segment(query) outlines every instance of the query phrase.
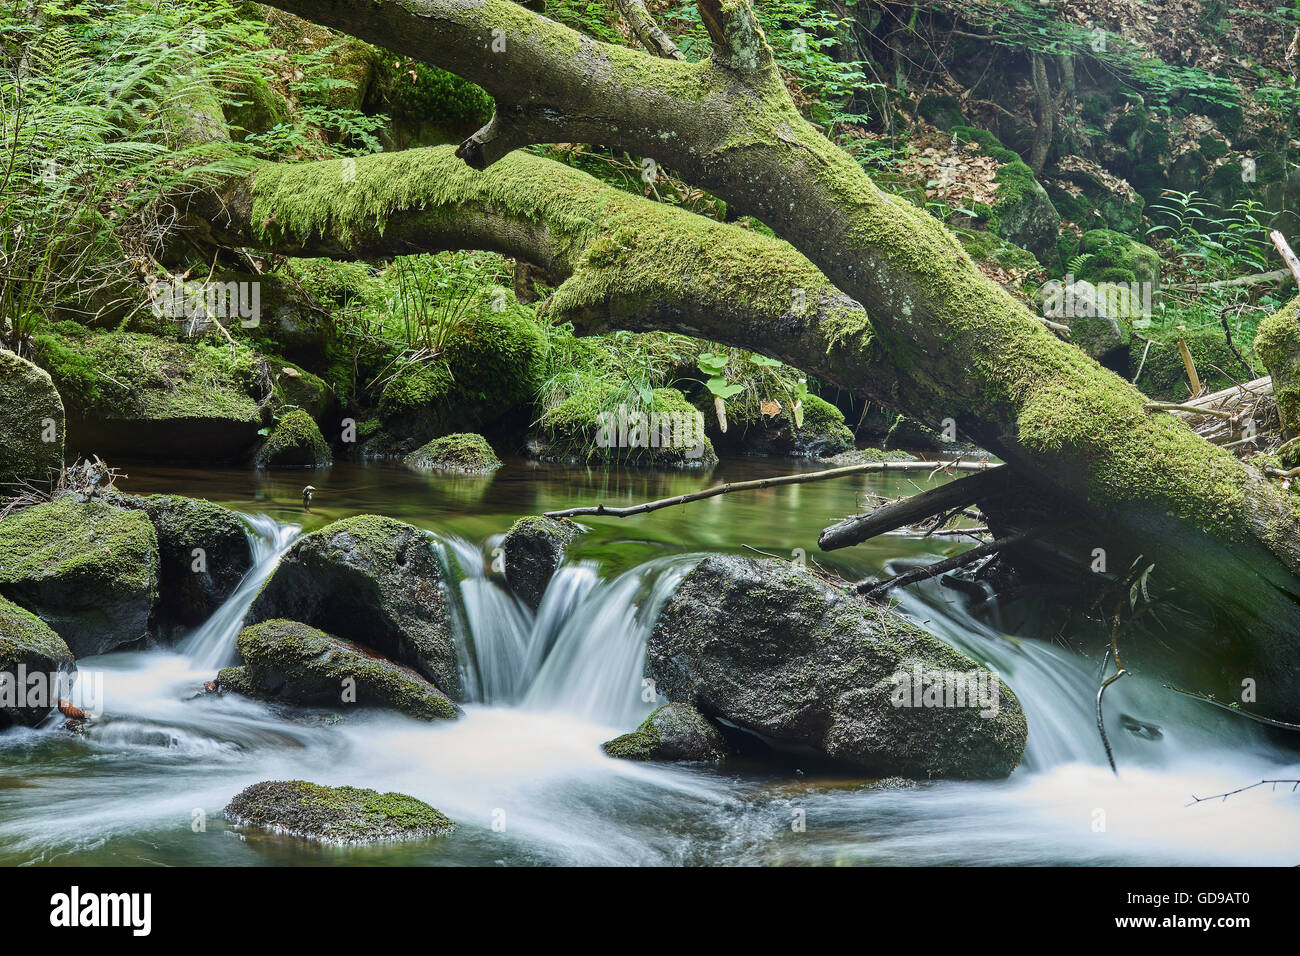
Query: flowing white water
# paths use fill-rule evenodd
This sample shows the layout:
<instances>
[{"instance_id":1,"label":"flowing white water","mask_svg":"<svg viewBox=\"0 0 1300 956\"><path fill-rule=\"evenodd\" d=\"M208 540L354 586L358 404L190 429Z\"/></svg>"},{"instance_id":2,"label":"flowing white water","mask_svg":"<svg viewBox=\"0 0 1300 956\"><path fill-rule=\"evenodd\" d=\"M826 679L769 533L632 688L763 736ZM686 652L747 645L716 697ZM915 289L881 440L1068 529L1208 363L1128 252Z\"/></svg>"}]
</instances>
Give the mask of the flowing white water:
<instances>
[{"instance_id":1,"label":"flowing white water","mask_svg":"<svg viewBox=\"0 0 1300 956\"><path fill-rule=\"evenodd\" d=\"M282 554L290 547L301 531L300 525L282 524L265 515L250 515L245 517L250 527L249 536L253 551L253 566L227 601L201 626L179 644L179 649L190 657L197 669L216 670L234 661L235 654L234 639L238 634L242 620L262 584L274 570Z\"/></svg>"},{"instance_id":2,"label":"flowing white water","mask_svg":"<svg viewBox=\"0 0 1300 956\"><path fill-rule=\"evenodd\" d=\"M606 758L599 743L633 728L651 707L641 687L646 636L658 607L691 563L688 556L657 560L605 581L586 563L561 568L534 614L500 588L478 548L454 539L438 546L462 572L462 653L475 697L461 720L428 724L385 712L355 712L340 724L233 696L203 695L200 685L229 660L247 606L298 530L256 517L258 562L234 596L177 651L122 652L80 662L105 673L106 711L83 741L49 730L0 733L0 862L318 863L323 862L678 864L683 863L1297 863L1300 799L1263 788L1220 802L1186 806L1192 795L1231 790L1262 777L1300 776L1300 764L1253 726L1131 676L1108 691L1106 719L1122 775L1114 777L1104 763L1092 711L1097 664L1045 641L1012 641L941 598L941 592L902 596L903 608L939 636L997 669L1022 702L1031 728L1025 763L1007 782L923 784L913 789L879 790L860 781L637 764ZM220 809L241 788L259 780L295 778L413 793L457 821L456 834L430 845L332 851L251 833L237 838L220 823ZM796 809L807 819L803 833L789 827Z\"/></svg>"}]
</instances>

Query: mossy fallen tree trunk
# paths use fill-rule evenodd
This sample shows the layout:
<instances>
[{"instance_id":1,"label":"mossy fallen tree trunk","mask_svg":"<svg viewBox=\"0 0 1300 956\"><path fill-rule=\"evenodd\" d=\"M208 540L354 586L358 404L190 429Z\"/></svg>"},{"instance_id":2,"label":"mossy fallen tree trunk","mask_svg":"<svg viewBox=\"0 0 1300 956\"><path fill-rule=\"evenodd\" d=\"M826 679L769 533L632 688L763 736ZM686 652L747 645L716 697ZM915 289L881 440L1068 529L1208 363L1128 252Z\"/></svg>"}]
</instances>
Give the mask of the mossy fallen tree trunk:
<instances>
[{"instance_id":1,"label":"mossy fallen tree trunk","mask_svg":"<svg viewBox=\"0 0 1300 956\"><path fill-rule=\"evenodd\" d=\"M1137 541L1162 570L1196 574L1205 591L1284 641L1300 641L1300 510L1295 499L1171 417L1147 412L1141 393L1056 337L975 266L952 235L926 213L877 189L859 166L798 115L746 0L699 0L700 12L715 46L711 58L691 64L594 41L506 0L275 0L274 5L452 71L483 86L496 99L497 115L456 152L471 169L453 172L447 154L430 151L428 175L397 176L393 183L369 182L365 160L357 161L357 191L284 169L261 172L231 205L265 244L324 254L388 254L404 249L479 246L527 258L564 281L551 306L589 332L614 328L678 330L762 351L935 426L951 417L964 435L1006 460L1012 473L1042 496L1083 508L1096 518L1097 548L1114 538ZM536 142L597 142L649 156L770 226L822 272L797 259L769 261L756 239L743 244L725 227L618 204L607 212L593 190L583 206L579 194L512 151ZM1268 673L1277 699L1294 697L1300 671L1294 652ZM714 281L695 269L729 257L734 280ZM376 156L372 163L416 162Z\"/></svg>"},{"instance_id":2,"label":"mossy fallen tree trunk","mask_svg":"<svg viewBox=\"0 0 1300 956\"><path fill-rule=\"evenodd\" d=\"M600 142L652 157L772 227L866 309L858 324L843 321L820 329L820 353L885 351L896 388L896 406L925 422L953 418L962 432L1042 485L1088 505L1106 520L1161 534L1192 529L1231 544L1250 544L1271 555L1279 581L1300 573L1300 516L1293 501L1175 421L1146 413L1140 393L1052 335L1003 289L982 274L950 233L924 211L878 190L852 157L835 147L801 117L782 82L769 48L746 0L700 0L699 8L714 45L713 56L696 64L659 58L628 48L600 43L505 0L468 4L450 0L275 0L273 5L440 66L483 86L497 101L497 115L458 151L471 166L489 168L519 147L538 142ZM591 280L564 297L564 304L596 328L606 307L601 294L623 292L627 286L594 261ZM631 315L616 306L602 324L673 327L674 316ZM746 344L765 352L773 346L770 330ZM866 382L829 375L835 384L861 392ZM811 356L786 352L782 357L807 368Z\"/></svg>"}]
</instances>

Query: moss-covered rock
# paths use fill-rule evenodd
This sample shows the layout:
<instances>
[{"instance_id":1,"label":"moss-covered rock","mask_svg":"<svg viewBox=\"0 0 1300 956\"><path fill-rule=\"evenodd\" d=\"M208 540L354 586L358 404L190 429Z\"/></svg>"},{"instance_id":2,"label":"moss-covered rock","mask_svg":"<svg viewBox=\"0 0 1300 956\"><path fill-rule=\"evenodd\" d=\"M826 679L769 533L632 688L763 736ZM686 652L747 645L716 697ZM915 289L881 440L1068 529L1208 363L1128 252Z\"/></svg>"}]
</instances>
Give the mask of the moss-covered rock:
<instances>
[{"instance_id":1,"label":"moss-covered rock","mask_svg":"<svg viewBox=\"0 0 1300 956\"><path fill-rule=\"evenodd\" d=\"M52 469L59 468L63 460L65 417L63 402L48 373L10 351L0 349L0 440L0 485L21 480L44 480Z\"/></svg>"},{"instance_id":2,"label":"moss-covered rock","mask_svg":"<svg viewBox=\"0 0 1300 956\"><path fill-rule=\"evenodd\" d=\"M75 669L74 656L64 640L34 614L0 597L0 681L17 681L20 666L29 674L51 675ZM7 700L4 687L0 687L0 728L12 725L35 726L43 720L57 702L47 694L44 699L44 706L31 706L32 698L25 699L21 708L15 692L12 700ZM17 691L16 682L8 689Z\"/></svg>"},{"instance_id":3,"label":"moss-covered rock","mask_svg":"<svg viewBox=\"0 0 1300 956\"><path fill-rule=\"evenodd\" d=\"M502 543L506 581L512 592L532 608L537 609L555 572L562 563L565 549L581 532L581 528L571 521L553 519L542 516L528 516L519 519L513 524Z\"/></svg>"},{"instance_id":4,"label":"moss-covered rock","mask_svg":"<svg viewBox=\"0 0 1300 956\"><path fill-rule=\"evenodd\" d=\"M255 467L262 469L304 469L328 466L333 462L329 445L324 439L317 424L305 410L298 408L290 411L279 418L263 445L256 452L253 460Z\"/></svg>"},{"instance_id":5,"label":"moss-covered rock","mask_svg":"<svg viewBox=\"0 0 1300 956\"><path fill-rule=\"evenodd\" d=\"M1148 352L1144 341L1136 339L1130 345L1130 367L1136 370L1145 350L1146 359L1136 385L1147 395L1161 400L1181 401L1190 397L1191 389L1178 345L1180 339L1186 342L1202 385L1212 391L1233 385L1233 380L1246 381L1254 377L1252 371L1239 360L1228 343L1222 328L1209 326L1201 328L1172 328L1155 331L1146 336L1154 342Z\"/></svg>"},{"instance_id":6,"label":"moss-covered rock","mask_svg":"<svg viewBox=\"0 0 1300 956\"><path fill-rule=\"evenodd\" d=\"M1260 323L1254 342L1254 350L1272 377L1273 391L1282 423L1289 436L1300 435L1300 299L1293 299L1288 305L1267 317Z\"/></svg>"},{"instance_id":7,"label":"moss-covered rock","mask_svg":"<svg viewBox=\"0 0 1300 956\"><path fill-rule=\"evenodd\" d=\"M283 406L294 406L303 410L314 420L319 422L333 403L333 397L329 387L324 380L300 367L281 359L271 357L268 361L274 376L277 395Z\"/></svg>"},{"instance_id":8,"label":"moss-covered rock","mask_svg":"<svg viewBox=\"0 0 1300 956\"><path fill-rule=\"evenodd\" d=\"M411 666L454 700L461 698L448 595L441 568L427 535L410 525L384 516L363 515L337 521L300 539L286 553L250 608L245 623L250 625L277 618L303 622L370 649L390 659Z\"/></svg>"},{"instance_id":9,"label":"moss-covered rock","mask_svg":"<svg viewBox=\"0 0 1300 956\"><path fill-rule=\"evenodd\" d=\"M785 748L803 748L878 776L1005 778L1020 762L1028 734L1024 715L1013 693L988 671L923 630L882 608L833 589L806 571L783 562L711 555L694 567L662 609L648 642L647 668L659 691L675 703L692 705L709 718L724 720ZM940 682L939 704L915 706L911 694L901 697L899 689L918 672ZM943 682L950 677L955 690L944 702ZM960 682L964 699L954 696Z\"/></svg>"},{"instance_id":10,"label":"moss-covered rock","mask_svg":"<svg viewBox=\"0 0 1300 956\"><path fill-rule=\"evenodd\" d=\"M718 763L724 759L727 747L721 733L696 709L686 705L670 704L657 709L633 732L608 741L602 745L604 752L611 757L640 761L662 761Z\"/></svg>"},{"instance_id":11,"label":"moss-covered rock","mask_svg":"<svg viewBox=\"0 0 1300 956\"><path fill-rule=\"evenodd\" d=\"M236 645L245 665L222 670L217 681L221 688L252 697L301 705L346 709L351 706L388 708L422 719L454 719L459 712L453 702L411 668L396 664L354 643L297 622L275 619L243 629Z\"/></svg>"},{"instance_id":12,"label":"moss-covered rock","mask_svg":"<svg viewBox=\"0 0 1300 956\"><path fill-rule=\"evenodd\" d=\"M147 638L159 580L159 553L157 536L149 516L139 511L117 508L101 500L81 501L68 493L47 503L25 509L0 521L0 594L38 615L59 634L78 658L98 654Z\"/></svg>"},{"instance_id":13,"label":"moss-covered rock","mask_svg":"<svg viewBox=\"0 0 1300 956\"><path fill-rule=\"evenodd\" d=\"M121 507L143 510L153 523L159 546L159 593L158 610L164 632L174 625L190 627L202 624L231 596L253 564L253 554L246 526L236 513L207 501L174 495L140 496L117 494L111 502Z\"/></svg>"},{"instance_id":14,"label":"moss-covered rock","mask_svg":"<svg viewBox=\"0 0 1300 956\"><path fill-rule=\"evenodd\" d=\"M132 459L157 461L227 463L242 462L257 439L263 421L262 404L271 397L265 360L242 342L235 347L206 342L182 343L151 335L120 332L91 333L76 329L75 323L63 323L56 329L34 337L33 360L49 372L67 410L68 430L65 444L66 454L115 460Z\"/></svg>"},{"instance_id":15,"label":"moss-covered rock","mask_svg":"<svg viewBox=\"0 0 1300 956\"><path fill-rule=\"evenodd\" d=\"M534 456L547 461L619 463L638 466L671 468L700 467L716 463L718 457L707 434L705 417L676 388L655 388L649 408L618 400L622 394L611 382L597 381L582 386L540 417L537 434L527 447Z\"/></svg>"},{"instance_id":16,"label":"moss-covered rock","mask_svg":"<svg viewBox=\"0 0 1300 956\"><path fill-rule=\"evenodd\" d=\"M768 416L744 405L728 403L728 431L722 434L713 408L711 396L701 403L709 436L715 447L726 453L753 456L811 459L827 457L853 448L853 435L839 409L815 395L807 395L803 400L803 423L797 426L784 402L778 414Z\"/></svg>"},{"instance_id":17,"label":"moss-covered rock","mask_svg":"<svg viewBox=\"0 0 1300 956\"><path fill-rule=\"evenodd\" d=\"M952 131L957 140L978 143L983 151L1002 164L995 175L997 185L994 204L991 210L990 229L1008 241L1029 251L1041 262L1048 263L1055 255L1060 216L1044 188L1034 176L1032 171L1014 151L1007 149L989 131L965 126L955 126Z\"/></svg>"},{"instance_id":18,"label":"moss-covered rock","mask_svg":"<svg viewBox=\"0 0 1300 956\"><path fill-rule=\"evenodd\" d=\"M452 828L451 821L432 807L410 796L349 787L327 787L304 781L272 781L252 785L234 797L224 810L225 818L236 826L256 827L274 832L327 843L346 844L426 839L448 833Z\"/></svg>"},{"instance_id":19,"label":"moss-covered rock","mask_svg":"<svg viewBox=\"0 0 1300 956\"><path fill-rule=\"evenodd\" d=\"M459 433L436 438L405 457L404 461L408 466L422 470L447 470L472 474L487 474L501 467L501 462L486 439L476 433Z\"/></svg>"},{"instance_id":20,"label":"moss-covered rock","mask_svg":"<svg viewBox=\"0 0 1300 956\"><path fill-rule=\"evenodd\" d=\"M451 332L440 361L412 365L388 382L380 399L379 411L388 443L380 453L406 455L436 436L489 426L530 404L541 382L547 340L539 324L528 317L487 314L464 322Z\"/></svg>"},{"instance_id":21,"label":"moss-covered rock","mask_svg":"<svg viewBox=\"0 0 1300 956\"><path fill-rule=\"evenodd\" d=\"M834 467L842 467L860 464L875 463L889 461L897 461L901 462L917 460L916 456L902 450L888 450L873 448L852 449L828 458L821 459L822 463Z\"/></svg>"},{"instance_id":22,"label":"moss-covered rock","mask_svg":"<svg viewBox=\"0 0 1300 956\"><path fill-rule=\"evenodd\" d=\"M1113 230L1097 229L1085 232L1080 238L1078 249L1079 260L1074 265L1074 278L1095 283L1147 283L1153 291L1159 287L1161 262L1158 253L1150 247Z\"/></svg>"}]
</instances>

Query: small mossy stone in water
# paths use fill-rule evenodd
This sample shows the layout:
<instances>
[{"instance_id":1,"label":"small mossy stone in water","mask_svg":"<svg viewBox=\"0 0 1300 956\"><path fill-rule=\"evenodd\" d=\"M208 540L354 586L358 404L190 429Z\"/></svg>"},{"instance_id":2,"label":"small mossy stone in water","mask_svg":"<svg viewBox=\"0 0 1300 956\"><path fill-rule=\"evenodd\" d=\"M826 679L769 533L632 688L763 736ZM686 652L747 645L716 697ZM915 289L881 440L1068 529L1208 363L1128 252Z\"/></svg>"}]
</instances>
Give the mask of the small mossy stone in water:
<instances>
[{"instance_id":1,"label":"small mossy stone in water","mask_svg":"<svg viewBox=\"0 0 1300 956\"><path fill-rule=\"evenodd\" d=\"M324 439L315 421L303 409L294 409L282 417L276 424L265 442L255 455L254 464L258 469L304 469L328 466L332 461L329 445Z\"/></svg>"},{"instance_id":2,"label":"small mossy stone in water","mask_svg":"<svg viewBox=\"0 0 1300 956\"><path fill-rule=\"evenodd\" d=\"M490 445L482 436L472 433L458 433L434 439L405 457L404 461L408 466L422 470L445 470L473 474L487 474L501 467L501 462Z\"/></svg>"},{"instance_id":3,"label":"small mossy stone in water","mask_svg":"<svg viewBox=\"0 0 1300 956\"><path fill-rule=\"evenodd\" d=\"M302 705L346 709L353 706L390 708L422 720L455 719L459 711L453 702L414 670L388 660L356 644L294 621L272 620L242 630L236 645L246 664L241 668L227 668L219 674L218 686L247 696Z\"/></svg>"},{"instance_id":4,"label":"small mossy stone in water","mask_svg":"<svg viewBox=\"0 0 1300 956\"><path fill-rule=\"evenodd\" d=\"M379 793L373 790L350 787L327 787L304 781L271 781L252 785L234 797L224 811L225 818L236 826L256 827L274 832L327 843L352 844L428 839L451 832L452 822L437 810L414 797L397 793Z\"/></svg>"},{"instance_id":5,"label":"small mossy stone in water","mask_svg":"<svg viewBox=\"0 0 1300 956\"><path fill-rule=\"evenodd\" d=\"M506 582L510 589L534 610L538 607L550 582L563 560L565 549L583 530L572 521L551 519L541 516L527 516L517 520L511 528L502 543Z\"/></svg>"},{"instance_id":6,"label":"small mossy stone in water","mask_svg":"<svg viewBox=\"0 0 1300 956\"><path fill-rule=\"evenodd\" d=\"M602 745L604 752L610 757L639 761L720 762L725 758L726 744L720 732L696 709L687 705L669 704L655 710L633 733L621 736Z\"/></svg>"}]
</instances>

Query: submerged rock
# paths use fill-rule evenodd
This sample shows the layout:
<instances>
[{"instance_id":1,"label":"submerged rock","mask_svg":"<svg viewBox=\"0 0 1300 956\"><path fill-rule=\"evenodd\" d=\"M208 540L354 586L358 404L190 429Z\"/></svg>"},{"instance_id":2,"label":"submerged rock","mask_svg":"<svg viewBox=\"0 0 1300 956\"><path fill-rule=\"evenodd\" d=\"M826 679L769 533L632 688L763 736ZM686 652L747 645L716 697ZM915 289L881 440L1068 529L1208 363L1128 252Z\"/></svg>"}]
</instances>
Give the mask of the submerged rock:
<instances>
[{"instance_id":1,"label":"submerged rock","mask_svg":"<svg viewBox=\"0 0 1300 956\"><path fill-rule=\"evenodd\" d=\"M538 607L546 589L563 560L565 547L581 533L580 527L570 521L562 521L539 516L527 516L517 520L507 534L502 544L506 582L512 592L534 609Z\"/></svg>"},{"instance_id":2,"label":"submerged rock","mask_svg":"<svg viewBox=\"0 0 1300 956\"><path fill-rule=\"evenodd\" d=\"M254 466L260 469L306 469L329 466L332 462L330 449L317 424L307 412L299 408L289 411L277 422L264 443L257 451L254 457Z\"/></svg>"},{"instance_id":3,"label":"submerged rock","mask_svg":"<svg viewBox=\"0 0 1300 956\"><path fill-rule=\"evenodd\" d=\"M0 521L0 594L31 611L52 627L78 657L100 654L147 637L159 581L159 551L157 535L148 516L140 511L118 508L101 500L80 501L74 494L65 494L50 502L25 509Z\"/></svg>"},{"instance_id":4,"label":"submerged rock","mask_svg":"<svg viewBox=\"0 0 1300 956\"><path fill-rule=\"evenodd\" d=\"M611 757L641 761L721 762L725 757L726 745L720 732L695 708L681 704L669 704L654 711L634 732L620 736L602 745L604 752Z\"/></svg>"},{"instance_id":5,"label":"submerged rock","mask_svg":"<svg viewBox=\"0 0 1300 956\"><path fill-rule=\"evenodd\" d=\"M25 480L44 480L51 469L59 469L63 460L65 415L63 403L48 373L13 353L0 349L0 448L0 484Z\"/></svg>"},{"instance_id":6,"label":"submerged rock","mask_svg":"<svg viewBox=\"0 0 1300 956\"><path fill-rule=\"evenodd\" d=\"M144 511L153 523L159 545L159 610L166 623L192 627L202 624L230 597L253 564L253 554L245 524L235 512L206 501L175 495L139 496L120 494L112 498L113 504Z\"/></svg>"},{"instance_id":7,"label":"submerged rock","mask_svg":"<svg viewBox=\"0 0 1300 956\"><path fill-rule=\"evenodd\" d=\"M421 719L455 718L459 713L453 702L412 669L392 662L356 644L294 621L272 620L242 630L236 643L245 665L223 669L218 676L218 687L247 696L302 705L331 707L370 706L390 708Z\"/></svg>"},{"instance_id":8,"label":"submerged rock","mask_svg":"<svg viewBox=\"0 0 1300 956\"><path fill-rule=\"evenodd\" d=\"M451 832L452 821L427 804L408 795L348 787L327 787L304 781L270 781L252 785L234 797L224 811L225 818L237 826L250 826L311 840L342 844L425 839Z\"/></svg>"},{"instance_id":9,"label":"submerged rock","mask_svg":"<svg viewBox=\"0 0 1300 956\"><path fill-rule=\"evenodd\" d=\"M1018 765L1028 736L1024 714L1011 691L986 670L926 632L882 608L837 591L805 571L782 562L716 555L707 557L689 573L662 609L647 646L648 671L659 691L676 704L690 704L711 719L723 719L780 747L810 751L879 776L986 778L1006 777ZM944 681L953 683L954 694L944 698ZM939 697L925 691L938 681Z\"/></svg>"},{"instance_id":10,"label":"submerged rock","mask_svg":"<svg viewBox=\"0 0 1300 956\"><path fill-rule=\"evenodd\" d=\"M458 433L434 439L405 457L404 461L408 466L422 470L446 470L474 474L488 474L503 465L492 448L482 436L474 433Z\"/></svg>"},{"instance_id":11,"label":"submerged rock","mask_svg":"<svg viewBox=\"0 0 1300 956\"><path fill-rule=\"evenodd\" d=\"M27 675L38 673L48 675L75 669L75 660L65 641L47 625L32 613L0 597L0 681L14 682L8 687L0 686L0 728L14 724L34 726L40 723L57 703L46 679L49 691L37 706L19 706L17 678L21 666ZM24 693L23 705L32 704L32 698Z\"/></svg>"},{"instance_id":12,"label":"submerged rock","mask_svg":"<svg viewBox=\"0 0 1300 956\"><path fill-rule=\"evenodd\" d=\"M412 667L454 700L460 697L456 652L443 573L428 536L411 525L383 516L363 515L337 521L298 540L286 553L250 608L245 623L250 625L277 618L300 621L377 652L390 659Z\"/></svg>"}]
</instances>

